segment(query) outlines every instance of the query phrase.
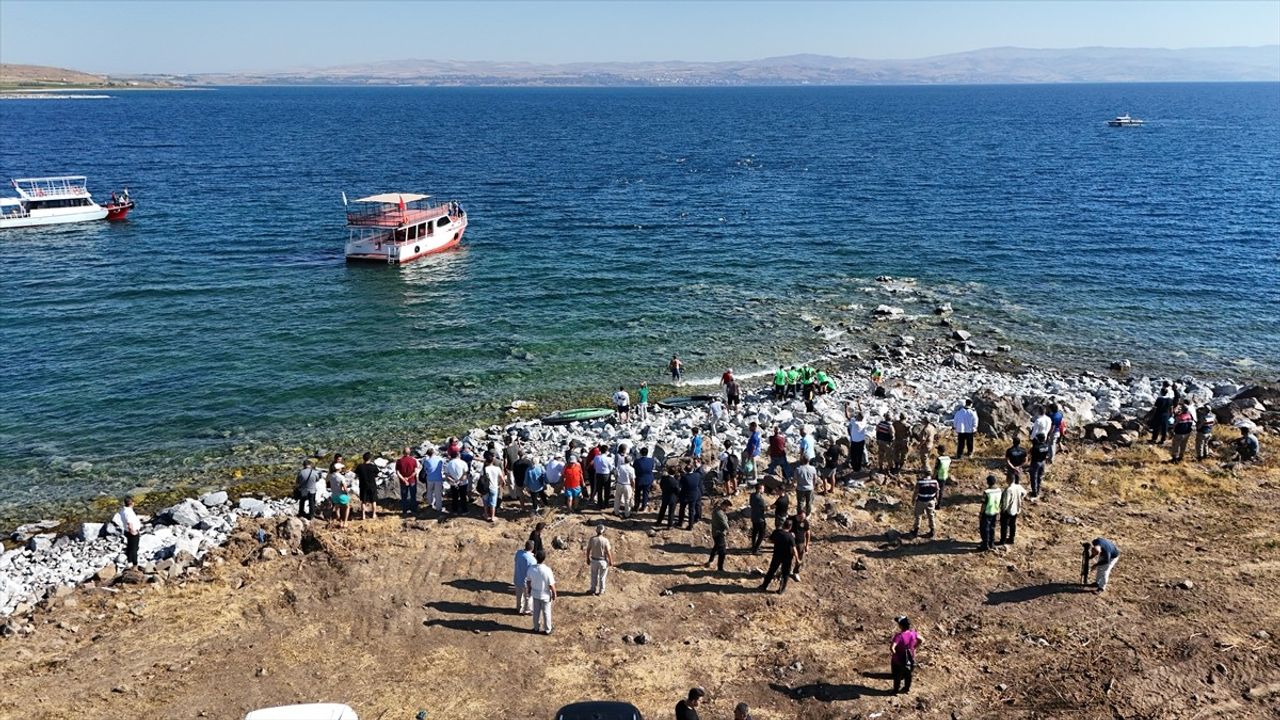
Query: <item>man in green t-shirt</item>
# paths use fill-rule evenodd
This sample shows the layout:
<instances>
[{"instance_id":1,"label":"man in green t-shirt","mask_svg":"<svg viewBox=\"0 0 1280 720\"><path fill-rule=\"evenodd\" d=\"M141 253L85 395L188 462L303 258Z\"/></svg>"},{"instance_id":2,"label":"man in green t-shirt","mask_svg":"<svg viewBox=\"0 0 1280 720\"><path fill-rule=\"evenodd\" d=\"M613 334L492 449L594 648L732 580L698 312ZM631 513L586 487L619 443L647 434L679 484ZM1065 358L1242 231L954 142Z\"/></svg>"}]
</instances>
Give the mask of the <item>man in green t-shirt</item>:
<instances>
[{"instance_id":1,"label":"man in green t-shirt","mask_svg":"<svg viewBox=\"0 0 1280 720\"><path fill-rule=\"evenodd\" d=\"M642 382L638 390L638 403L636 409L637 419L642 422L647 421L647 408L649 397L649 388L646 382Z\"/></svg>"},{"instance_id":2,"label":"man in green t-shirt","mask_svg":"<svg viewBox=\"0 0 1280 720\"><path fill-rule=\"evenodd\" d=\"M786 393L787 379L787 372L784 367L780 366L775 373L773 383L773 397L776 399L783 399Z\"/></svg>"},{"instance_id":3,"label":"man in green t-shirt","mask_svg":"<svg viewBox=\"0 0 1280 720\"><path fill-rule=\"evenodd\" d=\"M797 396L800 390L800 371L794 365L787 371L788 391L787 396L793 398Z\"/></svg>"}]
</instances>

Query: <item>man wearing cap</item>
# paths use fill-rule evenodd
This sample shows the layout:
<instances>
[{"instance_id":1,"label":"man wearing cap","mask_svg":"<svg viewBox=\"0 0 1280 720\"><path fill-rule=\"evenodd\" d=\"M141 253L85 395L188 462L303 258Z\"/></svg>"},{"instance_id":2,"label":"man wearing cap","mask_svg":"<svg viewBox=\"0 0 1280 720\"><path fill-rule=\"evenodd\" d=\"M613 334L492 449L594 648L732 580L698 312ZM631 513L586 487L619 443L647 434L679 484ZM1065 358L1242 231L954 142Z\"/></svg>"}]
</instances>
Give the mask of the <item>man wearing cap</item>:
<instances>
[{"instance_id":1,"label":"man wearing cap","mask_svg":"<svg viewBox=\"0 0 1280 720\"><path fill-rule=\"evenodd\" d=\"M724 499L719 502L713 512L711 520L711 530L713 545L708 559L704 564L704 568L710 567L713 560L717 562L717 572L724 572L724 566L727 550L727 536L729 529L729 520L727 511L731 505L730 500Z\"/></svg>"}]
</instances>

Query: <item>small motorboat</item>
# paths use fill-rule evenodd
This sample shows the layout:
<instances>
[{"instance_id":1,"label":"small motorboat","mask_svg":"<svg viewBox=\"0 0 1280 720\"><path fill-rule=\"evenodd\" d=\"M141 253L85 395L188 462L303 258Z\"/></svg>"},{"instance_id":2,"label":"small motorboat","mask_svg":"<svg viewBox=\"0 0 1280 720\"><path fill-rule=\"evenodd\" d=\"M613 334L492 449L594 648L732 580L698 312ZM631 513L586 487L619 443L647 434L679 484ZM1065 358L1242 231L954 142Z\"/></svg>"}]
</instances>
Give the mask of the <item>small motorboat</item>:
<instances>
[{"instance_id":1,"label":"small motorboat","mask_svg":"<svg viewBox=\"0 0 1280 720\"><path fill-rule=\"evenodd\" d=\"M575 422L584 422L611 417L615 414L615 410L608 408L576 408L553 413L541 419L542 424L552 426L565 425Z\"/></svg>"},{"instance_id":2,"label":"small motorboat","mask_svg":"<svg viewBox=\"0 0 1280 720\"><path fill-rule=\"evenodd\" d=\"M1127 112L1125 115L1118 116L1106 122L1110 127L1133 127L1142 126L1144 122L1143 120L1131 117Z\"/></svg>"}]
</instances>

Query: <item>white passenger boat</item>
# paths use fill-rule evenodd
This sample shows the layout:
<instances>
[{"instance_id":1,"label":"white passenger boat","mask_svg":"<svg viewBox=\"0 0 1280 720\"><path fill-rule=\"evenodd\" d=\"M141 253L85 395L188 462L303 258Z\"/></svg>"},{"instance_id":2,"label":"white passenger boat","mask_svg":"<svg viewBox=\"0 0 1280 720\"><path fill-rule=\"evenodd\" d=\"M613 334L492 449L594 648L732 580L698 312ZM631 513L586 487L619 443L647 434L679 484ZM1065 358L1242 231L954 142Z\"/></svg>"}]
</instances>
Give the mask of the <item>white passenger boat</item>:
<instances>
[{"instance_id":1,"label":"white passenger boat","mask_svg":"<svg viewBox=\"0 0 1280 720\"><path fill-rule=\"evenodd\" d=\"M367 261L394 264L404 264L428 255L446 250L459 244L467 226L467 215L458 202L431 203L428 195L405 193L385 193L361 198L347 205L348 239L345 254L348 261Z\"/></svg>"},{"instance_id":2,"label":"white passenger boat","mask_svg":"<svg viewBox=\"0 0 1280 720\"><path fill-rule=\"evenodd\" d=\"M18 197L0 197L0 229L73 223L106 219L110 221L123 220L135 205L126 188L122 195L112 194L111 201L104 205L98 205L88 193L85 176L59 176L53 177L14 179L11 183Z\"/></svg>"},{"instance_id":3,"label":"white passenger boat","mask_svg":"<svg viewBox=\"0 0 1280 720\"><path fill-rule=\"evenodd\" d=\"M1110 127L1131 127L1142 126L1144 122L1143 120L1132 117L1127 113L1106 122Z\"/></svg>"}]
</instances>

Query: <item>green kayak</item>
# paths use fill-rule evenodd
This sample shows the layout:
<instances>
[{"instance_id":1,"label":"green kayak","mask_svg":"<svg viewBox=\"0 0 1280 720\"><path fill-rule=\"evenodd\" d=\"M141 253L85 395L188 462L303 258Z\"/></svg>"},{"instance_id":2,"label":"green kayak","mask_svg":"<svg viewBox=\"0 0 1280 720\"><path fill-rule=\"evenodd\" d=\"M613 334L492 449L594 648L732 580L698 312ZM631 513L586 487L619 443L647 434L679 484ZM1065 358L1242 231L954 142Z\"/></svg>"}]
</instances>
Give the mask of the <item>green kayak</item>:
<instances>
[{"instance_id":1,"label":"green kayak","mask_svg":"<svg viewBox=\"0 0 1280 720\"><path fill-rule=\"evenodd\" d=\"M667 409L676 409L704 407L717 398L715 395L694 395L692 396L680 396L667 398L662 400L657 403L660 407Z\"/></svg>"},{"instance_id":2,"label":"green kayak","mask_svg":"<svg viewBox=\"0 0 1280 720\"><path fill-rule=\"evenodd\" d=\"M574 422L582 422L606 418L614 415L615 410L606 408L575 408L554 413L540 419L543 425L564 425Z\"/></svg>"}]
</instances>

